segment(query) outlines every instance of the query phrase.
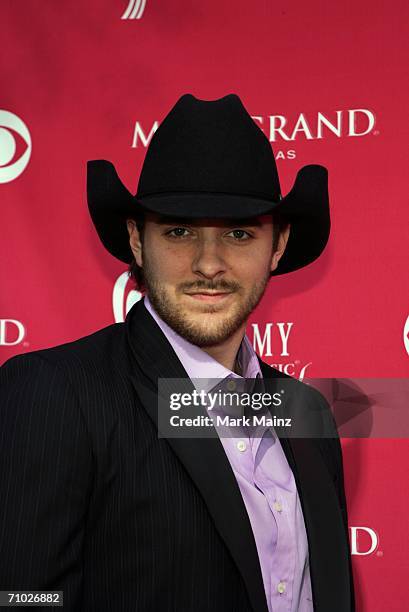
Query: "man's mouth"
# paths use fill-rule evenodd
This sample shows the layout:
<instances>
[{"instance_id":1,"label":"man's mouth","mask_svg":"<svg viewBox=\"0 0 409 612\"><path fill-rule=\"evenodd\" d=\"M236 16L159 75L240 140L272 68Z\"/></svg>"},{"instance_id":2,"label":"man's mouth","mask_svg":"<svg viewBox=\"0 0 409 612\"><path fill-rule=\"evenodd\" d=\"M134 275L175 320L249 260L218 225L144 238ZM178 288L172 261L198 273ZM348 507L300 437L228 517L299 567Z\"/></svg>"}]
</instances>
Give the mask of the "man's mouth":
<instances>
[{"instance_id":1,"label":"man's mouth","mask_svg":"<svg viewBox=\"0 0 409 612\"><path fill-rule=\"evenodd\" d=\"M220 292L198 291L196 292L190 292L186 294L194 299L210 303L213 303L221 301L226 298L232 294L232 292Z\"/></svg>"}]
</instances>

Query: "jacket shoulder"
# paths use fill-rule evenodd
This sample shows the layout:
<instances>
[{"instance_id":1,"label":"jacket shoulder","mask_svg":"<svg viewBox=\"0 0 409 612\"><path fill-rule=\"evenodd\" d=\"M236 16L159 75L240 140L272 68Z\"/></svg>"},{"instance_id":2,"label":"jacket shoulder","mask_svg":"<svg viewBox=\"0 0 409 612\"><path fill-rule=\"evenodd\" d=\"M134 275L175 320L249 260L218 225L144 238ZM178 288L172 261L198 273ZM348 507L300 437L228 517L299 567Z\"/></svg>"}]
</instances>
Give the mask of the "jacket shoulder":
<instances>
[{"instance_id":1,"label":"jacket shoulder","mask_svg":"<svg viewBox=\"0 0 409 612\"><path fill-rule=\"evenodd\" d=\"M72 366L76 363L85 365L91 363L108 359L113 359L115 354L120 348L124 330L124 323L115 323L80 338L53 346L15 355L3 363L1 367L9 366L11 362L18 362L22 364L29 362L40 360L51 364L58 365L62 368Z\"/></svg>"}]
</instances>

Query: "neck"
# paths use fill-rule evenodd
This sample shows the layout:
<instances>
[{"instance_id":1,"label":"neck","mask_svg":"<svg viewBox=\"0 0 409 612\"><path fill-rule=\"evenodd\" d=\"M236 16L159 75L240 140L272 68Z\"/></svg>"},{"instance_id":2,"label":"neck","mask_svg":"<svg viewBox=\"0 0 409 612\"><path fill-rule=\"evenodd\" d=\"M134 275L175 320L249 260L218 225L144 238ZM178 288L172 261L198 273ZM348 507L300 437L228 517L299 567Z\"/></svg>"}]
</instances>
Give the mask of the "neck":
<instances>
[{"instance_id":1,"label":"neck","mask_svg":"<svg viewBox=\"0 0 409 612\"><path fill-rule=\"evenodd\" d=\"M236 361L237 354L245 333L245 322L235 333L226 340L220 344L203 347L200 348L225 367L230 370L240 375L242 375L238 368Z\"/></svg>"}]
</instances>

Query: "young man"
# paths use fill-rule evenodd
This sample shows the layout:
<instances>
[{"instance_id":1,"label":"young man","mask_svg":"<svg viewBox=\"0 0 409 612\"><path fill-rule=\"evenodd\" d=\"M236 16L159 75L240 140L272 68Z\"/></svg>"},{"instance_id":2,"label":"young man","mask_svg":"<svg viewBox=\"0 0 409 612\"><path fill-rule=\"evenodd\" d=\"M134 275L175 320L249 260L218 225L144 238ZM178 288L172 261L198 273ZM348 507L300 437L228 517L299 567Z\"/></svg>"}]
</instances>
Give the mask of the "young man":
<instances>
[{"instance_id":1,"label":"young man","mask_svg":"<svg viewBox=\"0 0 409 612\"><path fill-rule=\"evenodd\" d=\"M101 160L88 163L88 198L90 213L103 244L115 257L129 264L147 294L129 310L125 323L112 325L71 343L11 358L1 369L0 524L0 590L63 590L66 611L284 612L351 612L355 610L340 439L278 436L273 427L244 431L240 437L166 438L158 436L158 383L164 379L215 378L233 386L244 378L275 382L281 375L258 358L245 334L246 321L262 297L270 277L301 268L316 259L325 247L329 232L327 173L322 166L306 166L299 171L293 188L283 199L270 143L234 93L210 102L187 94L181 97L157 130L148 149L135 198L122 185L111 163ZM298 381L304 392L301 408L307 419L317 414L330 421L324 398Z\"/></svg>"}]
</instances>

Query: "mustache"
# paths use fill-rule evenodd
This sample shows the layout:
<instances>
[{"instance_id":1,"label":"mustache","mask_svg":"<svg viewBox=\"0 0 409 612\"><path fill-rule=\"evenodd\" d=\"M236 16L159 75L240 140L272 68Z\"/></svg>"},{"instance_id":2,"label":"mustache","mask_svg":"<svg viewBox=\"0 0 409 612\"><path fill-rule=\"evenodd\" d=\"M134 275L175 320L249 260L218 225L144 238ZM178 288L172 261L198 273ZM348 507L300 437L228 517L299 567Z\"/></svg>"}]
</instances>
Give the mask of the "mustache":
<instances>
[{"instance_id":1,"label":"mustache","mask_svg":"<svg viewBox=\"0 0 409 612\"><path fill-rule=\"evenodd\" d=\"M180 287L181 291L197 291L204 290L217 292L218 291L228 291L233 292L238 291L241 287L239 283L235 282L230 282L223 279L217 282L211 282L204 280L197 280L193 282L187 283L183 283Z\"/></svg>"}]
</instances>

